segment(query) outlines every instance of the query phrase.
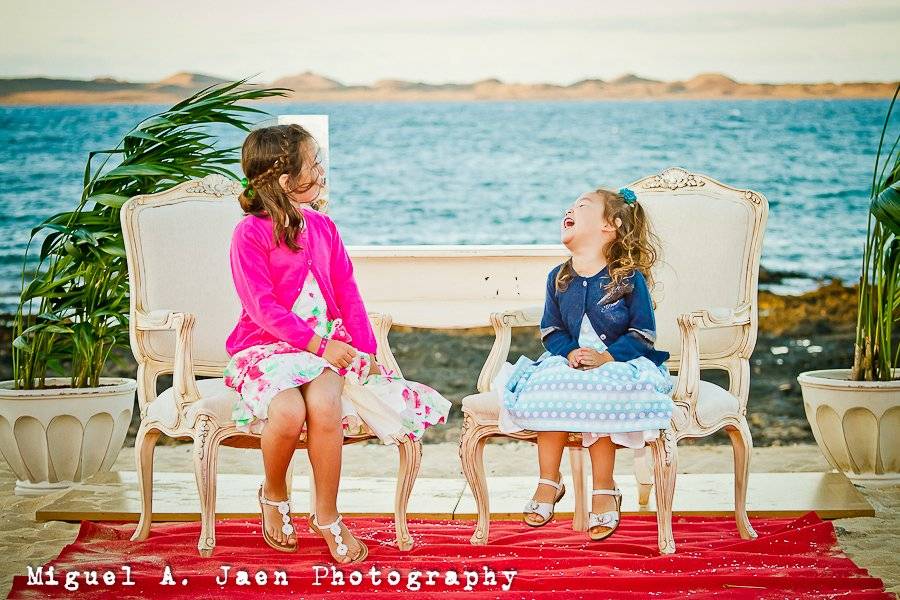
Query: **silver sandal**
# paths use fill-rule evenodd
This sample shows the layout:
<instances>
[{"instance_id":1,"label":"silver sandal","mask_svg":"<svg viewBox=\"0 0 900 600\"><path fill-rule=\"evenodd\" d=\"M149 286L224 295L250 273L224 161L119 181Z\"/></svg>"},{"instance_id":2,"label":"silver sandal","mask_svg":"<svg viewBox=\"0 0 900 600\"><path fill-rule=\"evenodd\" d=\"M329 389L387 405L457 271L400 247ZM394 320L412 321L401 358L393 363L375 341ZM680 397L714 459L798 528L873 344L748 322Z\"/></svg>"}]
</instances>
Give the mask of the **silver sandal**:
<instances>
[{"instance_id":1,"label":"silver sandal","mask_svg":"<svg viewBox=\"0 0 900 600\"><path fill-rule=\"evenodd\" d=\"M266 514L263 505L276 506L282 517L283 524L281 528L282 533L289 536L295 533L290 514L291 509L289 500L277 501L273 501L264 497L263 492L263 484L259 485L258 498L260 505L263 536L268 545L278 550L285 552L295 552L299 546L295 538L294 544L281 544L269 534L266 524Z\"/></svg>"},{"instance_id":2,"label":"silver sandal","mask_svg":"<svg viewBox=\"0 0 900 600\"><path fill-rule=\"evenodd\" d=\"M331 523L327 525L319 525L315 514L310 514L308 520L311 531L323 537L326 530L331 533L336 544L334 551L330 553L335 560L344 564L359 562L365 559L368 554L368 547L357 538L356 540L361 549L356 556L352 557L350 561L341 562L338 557L346 557L349 549L343 540L341 527L342 515L340 515ZM336 552L338 556L334 556Z\"/></svg>"},{"instance_id":3,"label":"silver sandal","mask_svg":"<svg viewBox=\"0 0 900 600\"><path fill-rule=\"evenodd\" d=\"M608 511L600 513L589 512L588 529L588 534L590 539L594 541L600 541L605 539L612 535L619 525L621 518L620 512L621 508L622 494L618 487L612 490L606 489L596 489L592 490L592 495L610 495L616 497L616 509L612 511ZM599 528L603 528L601 532L594 531Z\"/></svg>"},{"instance_id":4,"label":"silver sandal","mask_svg":"<svg viewBox=\"0 0 900 600\"><path fill-rule=\"evenodd\" d=\"M558 494L553 502L538 502L533 498L527 502L523 511L523 521L528 525L532 527L539 527L548 523L554 515L555 506L565 494L565 487L562 483L562 476L560 475L559 481L555 481L543 478L538 479L538 483L548 485L558 490ZM531 514L537 514L545 520L539 523L533 523L524 518Z\"/></svg>"}]
</instances>

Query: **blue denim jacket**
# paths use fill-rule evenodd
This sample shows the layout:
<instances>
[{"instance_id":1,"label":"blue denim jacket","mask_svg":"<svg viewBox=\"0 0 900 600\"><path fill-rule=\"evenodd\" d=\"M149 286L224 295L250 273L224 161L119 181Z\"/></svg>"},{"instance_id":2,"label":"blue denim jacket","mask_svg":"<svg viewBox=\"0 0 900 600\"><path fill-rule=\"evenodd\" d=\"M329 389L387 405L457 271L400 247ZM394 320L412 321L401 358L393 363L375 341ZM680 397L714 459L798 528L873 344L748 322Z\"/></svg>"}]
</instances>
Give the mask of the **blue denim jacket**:
<instances>
[{"instance_id":1,"label":"blue denim jacket","mask_svg":"<svg viewBox=\"0 0 900 600\"><path fill-rule=\"evenodd\" d=\"M652 302L644 275L637 270L623 280L619 288L608 293L603 290L611 280L606 267L591 277L574 276L565 291L557 292L555 285L556 276L562 265L558 265L548 274L545 306L540 326L540 333L544 347L553 355L567 356L573 350L578 348L578 334L585 314L615 360L621 363L644 355L658 366L671 356L668 352L655 349L656 331Z\"/></svg>"}]
</instances>

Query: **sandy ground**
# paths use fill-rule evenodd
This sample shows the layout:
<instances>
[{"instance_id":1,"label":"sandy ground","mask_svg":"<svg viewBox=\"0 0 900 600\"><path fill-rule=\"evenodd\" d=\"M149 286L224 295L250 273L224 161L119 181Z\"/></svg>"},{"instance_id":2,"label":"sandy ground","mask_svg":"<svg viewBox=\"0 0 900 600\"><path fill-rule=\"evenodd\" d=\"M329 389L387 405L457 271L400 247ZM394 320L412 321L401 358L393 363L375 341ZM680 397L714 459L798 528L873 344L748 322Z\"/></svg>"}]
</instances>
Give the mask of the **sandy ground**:
<instances>
[{"instance_id":1,"label":"sandy ground","mask_svg":"<svg viewBox=\"0 0 900 600\"><path fill-rule=\"evenodd\" d=\"M57 556L61 549L75 538L79 525L61 522L37 523L34 518L35 511L64 493L60 492L36 498L17 497L13 493L14 477L6 464L0 461L0 592L5 597L11 585L13 575L24 573L27 565L41 564ZM836 520L835 524L841 547L856 562L884 581L888 590L900 594L900 561L896 558L900 547L900 485L886 488L860 488L877 512L875 517ZM755 448L751 470L758 472L828 471L829 467L815 445L803 445ZM343 474L350 476L393 476L395 472L395 449L377 444L365 444L345 447ZM487 475L504 476L527 474L535 469L535 448L531 444L512 441L487 445L485 460ZM679 448L680 473L727 473L732 471L732 451L726 446L684 446ZM427 444L423 456L422 474L432 477L462 478L454 442ZM258 474L262 472L260 452L221 447L219 459L219 473ZM191 472L190 445L156 447L155 468L160 471ZM119 456L113 470L133 470L133 448L125 447ZM625 475L631 472L630 452L621 452L615 469ZM308 464L303 456L295 460L295 475L305 474ZM568 463L563 460L563 471L568 474Z\"/></svg>"}]
</instances>

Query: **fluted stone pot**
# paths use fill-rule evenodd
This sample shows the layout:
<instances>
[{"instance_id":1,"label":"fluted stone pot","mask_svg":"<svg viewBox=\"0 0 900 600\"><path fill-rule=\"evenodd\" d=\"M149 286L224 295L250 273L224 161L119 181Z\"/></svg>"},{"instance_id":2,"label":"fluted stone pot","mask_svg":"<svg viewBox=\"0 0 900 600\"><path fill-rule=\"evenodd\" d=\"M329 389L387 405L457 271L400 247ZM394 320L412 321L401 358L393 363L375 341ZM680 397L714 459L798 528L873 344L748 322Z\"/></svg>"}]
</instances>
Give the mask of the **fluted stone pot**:
<instances>
[{"instance_id":1,"label":"fluted stone pot","mask_svg":"<svg viewBox=\"0 0 900 600\"><path fill-rule=\"evenodd\" d=\"M101 387L91 388L62 387L30 390L17 390L12 380L0 382L0 450L18 479L14 492L18 495L37 495L68 487L112 466L122 448L131 420L137 383L135 379L106 377L100 379ZM46 378L46 386L67 385L72 381L68 378Z\"/></svg>"},{"instance_id":2,"label":"fluted stone pot","mask_svg":"<svg viewBox=\"0 0 900 600\"><path fill-rule=\"evenodd\" d=\"M850 369L829 369L801 373L797 378L802 390L805 411L817 444L830 464L856 483L877 484L900 484L900 379L889 381L849 381Z\"/></svg>"}]
</instances>

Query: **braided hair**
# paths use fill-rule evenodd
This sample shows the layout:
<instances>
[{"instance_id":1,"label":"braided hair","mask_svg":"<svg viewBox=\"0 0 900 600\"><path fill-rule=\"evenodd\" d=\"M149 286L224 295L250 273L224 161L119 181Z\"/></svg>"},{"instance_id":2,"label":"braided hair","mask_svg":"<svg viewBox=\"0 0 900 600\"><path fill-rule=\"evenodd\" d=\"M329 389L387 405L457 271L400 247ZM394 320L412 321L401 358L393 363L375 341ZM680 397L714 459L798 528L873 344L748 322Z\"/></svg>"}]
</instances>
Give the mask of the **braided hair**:
<instances>
[{"instance_id":1,"label":"braided hair","mask_svg":"<svg viewBox=\"0 0 900 600\"><path fill-rule=\"evenodd\" d=\"M248 182L238 201L246 214L273 218L274 243L284 242L294 253L299 250L298 236L305 229L305 220L301 211L295 210L288 192L304 193L319 183L315 176L304 181L302 176L310 170L310 152L315 155L316 143L311 134L299 124L289 124L266 127L254 130L249 133L242 146L241 166ZM284 174L289 175L290 189L285 192L278 179Z\"/></svg>"}]
</instances>

